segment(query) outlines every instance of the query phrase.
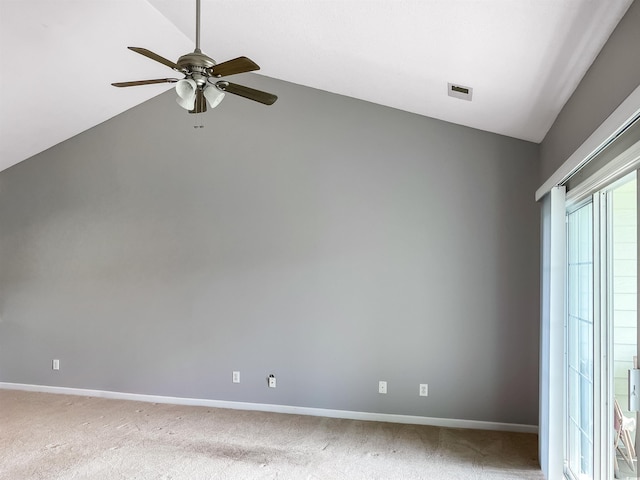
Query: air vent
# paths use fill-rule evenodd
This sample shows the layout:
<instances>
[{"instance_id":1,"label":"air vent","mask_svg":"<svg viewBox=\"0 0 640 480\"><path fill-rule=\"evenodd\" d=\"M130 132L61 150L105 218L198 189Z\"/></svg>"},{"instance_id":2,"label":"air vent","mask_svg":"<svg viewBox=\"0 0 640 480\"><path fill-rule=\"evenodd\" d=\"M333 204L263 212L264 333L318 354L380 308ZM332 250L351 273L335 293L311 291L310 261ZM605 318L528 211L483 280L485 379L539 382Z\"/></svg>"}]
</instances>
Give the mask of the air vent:
<instances>
[{"instance_id":1,"label":"air vent","mask_svg":"<svg viewBox=\"0 0 640 480\"><path fill-rule=\"evenodd\" d=\"M452 97L458 98L470 101L472 100L473 88L467 86L463 86L458 84L448 83L448 95Z\"/></svg>"}]
</instances>

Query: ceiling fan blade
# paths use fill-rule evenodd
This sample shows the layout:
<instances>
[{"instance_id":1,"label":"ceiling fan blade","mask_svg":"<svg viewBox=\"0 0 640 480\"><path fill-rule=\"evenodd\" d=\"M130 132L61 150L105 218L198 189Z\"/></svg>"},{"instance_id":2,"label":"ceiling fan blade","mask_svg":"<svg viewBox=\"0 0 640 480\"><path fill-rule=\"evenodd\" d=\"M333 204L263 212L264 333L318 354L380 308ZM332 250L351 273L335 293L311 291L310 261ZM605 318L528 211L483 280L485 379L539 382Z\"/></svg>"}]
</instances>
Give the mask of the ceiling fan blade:
<instances>
[{"instance_id":1,"label":"ceiling fan blade","mask_svg":"<svg viewBox=\"0 0 640 480\"><path fill-rule=\"evenodd\" d=\"M254 62L246 57L242 56L216 65L211 68L213 75L217 77L222 77L242 73L258 70L261 68Z\"/></svg>"},{"instance_id":2,"label":"ceiling fan blade","mask_svg":"<svg viewBox=\"0 0 640 480\"><path fill-rule=\"evenodd\" d=\"M149 84L172 83L176 83L179 79L171 78L167 78L165 79L160 79L146 80L126 82L122 82L112 83L113 86L118 87L127 87L145 85Z\"/></svg>"},{"instance_id":3,"label":"ceiling fan blade","mask_svg":"<svg viewBox=\"0 0 640 480\"><path fill-rule=\"evenodd\" d=\"M226 92L240 96L267 105L272 105L279 98L275 95L248 87L224 81L216 82L217 87Z\"/></svg>"},{"instance_id":4,"label":"ceiling fan blade","mask_svg":"<svg viewBox=\"0 0 640 480\"><path fill-rule=\"evenodd\" d=\"M127 47L133 51L149 58L165 65L177 71L181 71L177 64L147 49L139 47Z\"/></svg>"}]
</instances>

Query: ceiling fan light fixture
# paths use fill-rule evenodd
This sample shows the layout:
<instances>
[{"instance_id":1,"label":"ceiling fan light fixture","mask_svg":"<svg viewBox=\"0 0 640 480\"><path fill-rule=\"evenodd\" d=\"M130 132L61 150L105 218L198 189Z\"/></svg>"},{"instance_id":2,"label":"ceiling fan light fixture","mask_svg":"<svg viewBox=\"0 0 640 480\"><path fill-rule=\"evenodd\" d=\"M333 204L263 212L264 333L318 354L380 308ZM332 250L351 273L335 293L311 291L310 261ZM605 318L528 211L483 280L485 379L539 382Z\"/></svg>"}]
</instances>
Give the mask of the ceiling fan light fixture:
<instances>
[{"instance_id":1,"label":"ceiling fan light fixture","mask_svg":"<svg viewBox=\"0 0 640 480\"><path fill-rule=\"evenodd\" d=\"M195 81L187 78L180 80L176 83L176 92L179 98L176 98L176 102L183 108L187 110L193 110L195 103L196 99L196 95L197 85Z\"/></svg>"},{"instance_id":2,"label":"ceiling fan light fixture","mask_svg":"<svg viewBox=\"0 0 640 480\"><path fill-rule=\"evenodd\" d=\"M214 86L207 86L204 90L203 94L207 100L211 108L215 108L223 100L225 93L219 89Z\"/></svg>"}]
</instances>

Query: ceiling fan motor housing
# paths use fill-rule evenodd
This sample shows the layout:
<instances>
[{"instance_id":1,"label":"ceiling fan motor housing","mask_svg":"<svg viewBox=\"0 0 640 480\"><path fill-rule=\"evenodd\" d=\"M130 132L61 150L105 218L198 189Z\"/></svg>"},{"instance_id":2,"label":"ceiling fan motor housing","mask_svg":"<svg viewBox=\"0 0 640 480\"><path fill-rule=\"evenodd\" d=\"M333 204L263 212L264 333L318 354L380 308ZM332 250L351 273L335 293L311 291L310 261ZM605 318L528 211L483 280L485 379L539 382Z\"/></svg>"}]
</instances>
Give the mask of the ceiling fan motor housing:
<instances>
[{"instance_id":1,"label":"ceiling fan motor housing","mask_svg":"<svg viewBox=\"0 0 640 480\"><path fill-rule=\"evenodd\" d=\"M180 69L188 74L199 73L206 77L211 75L207 70L212 68L217 64L214 60L201 52L195 51L181 56L176 63ZM198 81L195 77L194 80ZM206 81L205 77L204 81Z\"/></svg>"}]
</instances>

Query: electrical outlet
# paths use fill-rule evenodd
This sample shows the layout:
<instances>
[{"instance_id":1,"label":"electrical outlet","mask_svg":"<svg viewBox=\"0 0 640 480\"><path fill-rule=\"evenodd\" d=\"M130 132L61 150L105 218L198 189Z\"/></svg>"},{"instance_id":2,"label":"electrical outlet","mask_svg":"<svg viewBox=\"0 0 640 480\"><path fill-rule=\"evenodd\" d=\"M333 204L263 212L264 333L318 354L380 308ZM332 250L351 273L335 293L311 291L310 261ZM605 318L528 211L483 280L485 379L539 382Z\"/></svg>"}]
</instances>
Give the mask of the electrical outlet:
<instances>
[{"instance_id":1,"label":"electrical outlet","mask_svg":"<svg viewBox=\"0 0 640 480\"><path fill-rule=\"evenodd\" d=\"M420 384L419 389L419 396L428 396L428 384Z\"/></svg>"},{"instance_id":2,"label":"electrical outlet","mask_svg":"<svg viewBox=\"0 0 640 480\"><path fill-rule=\"evenodd\" d=\"M240 372L238 371L233 371L232 374L232 382L235 383L240 383Z\"/></svg>"},{"instance_id":3,"label":"electrical outlet","mask_svg":"<svg viewBox=\"0 0 640 480\"><path fill-rule=\"evenodd\" d=\"M385 381L379 381L379 390L378 390L380 394L386 394L387 392L387 382Z\"/></svg>"},{"instance_id":4,"label":"electrical outlet","mask_svg":"<svg viewBox=\"0 0 640 480\"><path fill-rule=\"evenodd\" d=\"M272 373L268 378L268 386L271 388L276 388L276 378Z\"/></svg>"},{"instance_id":5,"label":"electrical outlet","mask_svg":"<svg viewBox=\"0 0 640 480\"><path fill-rule=\"evenodd\" d=\"M59 370L60 368L60 360L58 359L53 359L52 362L52 369L55 370Z\"/></svg>"}]
</instances>

